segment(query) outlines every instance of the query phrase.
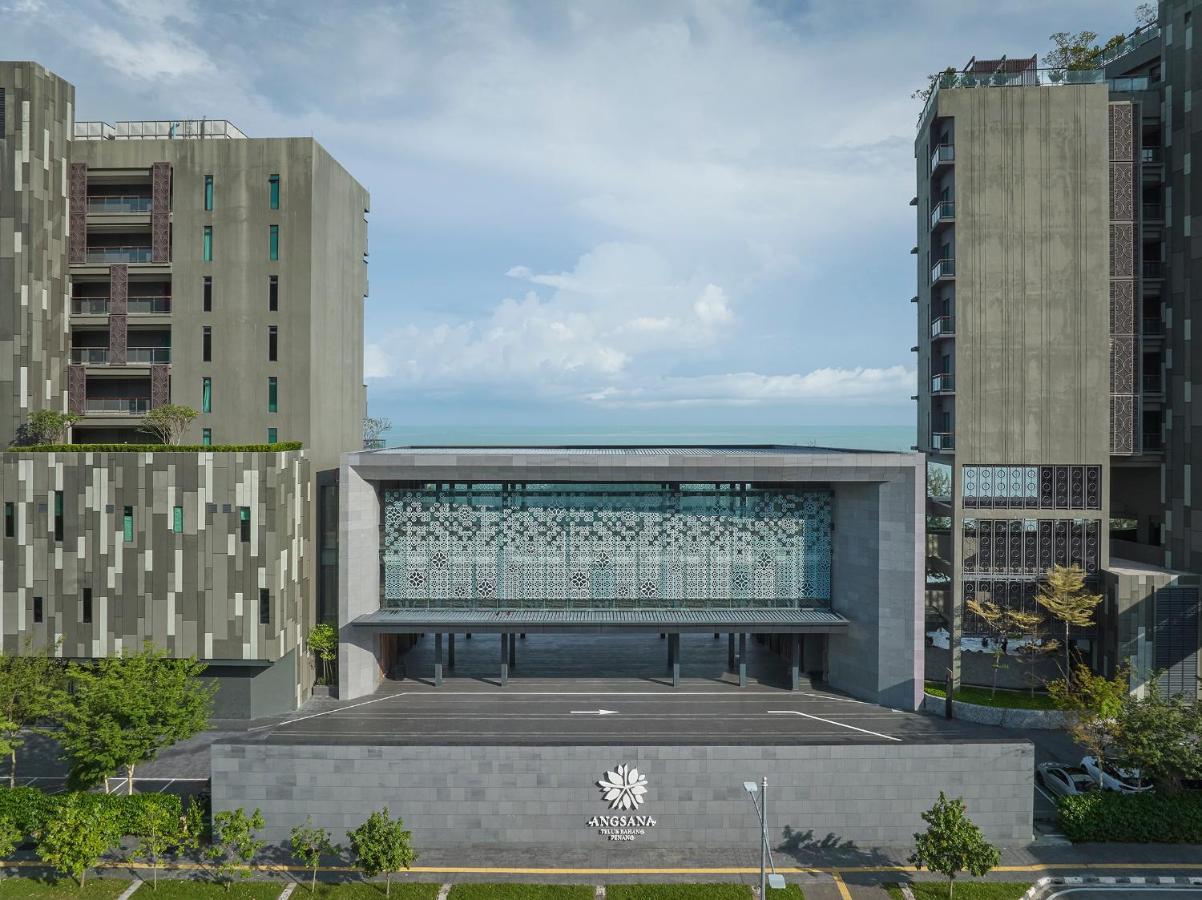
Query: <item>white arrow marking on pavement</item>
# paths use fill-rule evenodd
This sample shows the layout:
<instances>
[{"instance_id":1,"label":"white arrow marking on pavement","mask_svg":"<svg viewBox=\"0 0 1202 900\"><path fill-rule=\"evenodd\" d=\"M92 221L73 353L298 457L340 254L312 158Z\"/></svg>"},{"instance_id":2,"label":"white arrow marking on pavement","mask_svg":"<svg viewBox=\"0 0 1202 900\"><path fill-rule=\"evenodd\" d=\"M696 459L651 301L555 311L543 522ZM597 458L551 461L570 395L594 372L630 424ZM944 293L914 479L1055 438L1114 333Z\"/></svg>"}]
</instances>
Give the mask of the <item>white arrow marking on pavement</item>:
<instances>
[{"instance_id":1,"label":"white arrow marking on pavement","mask_svg":"<svg viewBox=\"0 0 1202 900\"><path fill-rule=\"evenodd\" d=\"M795 715L850 729L871 735L899 742L901 742L900 738L872 731L866 729L840 722L812 715L796 710L768 710L767 714L780 714Z\"/></svg>"},{"instance_id":2,"label":"white arrow marking on pavement","mask_svg":"<svg viewBox=\"0 0 1202 900\"><path fill-rule=\"evenodd\" d=\"M583 714L603 716L618 714L617 711L604 709L599 709L597 710L576 710L570 711L570 714Z\"/></svg>"}]
</instances>

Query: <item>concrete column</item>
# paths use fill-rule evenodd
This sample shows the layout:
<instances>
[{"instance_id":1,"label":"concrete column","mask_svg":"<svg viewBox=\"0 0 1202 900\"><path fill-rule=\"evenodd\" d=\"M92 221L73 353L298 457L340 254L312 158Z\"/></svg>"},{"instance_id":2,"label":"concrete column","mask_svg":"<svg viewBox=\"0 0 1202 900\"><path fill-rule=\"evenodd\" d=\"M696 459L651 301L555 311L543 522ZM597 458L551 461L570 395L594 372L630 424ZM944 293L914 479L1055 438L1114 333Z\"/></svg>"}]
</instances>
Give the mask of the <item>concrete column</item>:
<instances>
[{"instance_id":1,"label":"concrete column","mask_svg":"<svg viewBox=\"0 0 1202 900\"><path fill-rule=\"evenodd\" d=\"M672 657L672 683L673 687L679 687L680 681L680 633L675 633L671 639L671 645L673 650Z\"/></svg>"},{"instance_id":2,"label":"concrete column","mask_svg":"<svg viewBox=\"0 0 1202 900\"><path fill-rule=\"evenodd\" d=\"M502 686L506 686L508 682L509 672L508 635L503 632L500 636L501 660L501 670L500 681Z\"/></svg>"},{"instance_id":3,"label":"concrete column","mask_svg":"<svg viewBox=\"0 0 1202 900\"><path fill-rule=\"evenodd\" d=\"M794 634L790 636L791 645L790 648L791 654L790 658L791 662L791 689L795 691L800 690L800 674L801 642L799 634Z\"/></svg>"},{"instance_id":4,"label":"concrete column","mask_svg":"<svg viewBox=\"0 0 1202 900\"><path fill-rule=\"evenodd\" d=\"M455 634L451 632L448 636L448 669L454 669L455 665Z\"/></svg>"},{"instance_id":5,"label":"concrete column","mask_svg":"<svg viewBox=\"0 0 1202 900\"><path fill-rule=\"evenodd\" d=\"M667 641L668 670L671 672L675 663L676 656L675 635L669 633Z\"/></svg>"},{"instance_id":6,"label":"concrete column","mask_svg":"<svg viewBox=\"0 0 1202 900\"><path fill-rule=\"evenodd\" d=\"M516 647L517 635L511 633L509 636L508 655L508 662L511 669L516 669Z\"/></svg>"},{"instance_id":7,"label":"concrete column","mask_svg":"<svg viewBox=\"0 0 1202 900\"><path fill-rule=\"evenodd\" d=\"M434 671L434 682L436 687L441 687L443 683L443 637L442 633L435 633L435 640Z\"/></svg>"},{"instance_id":8,"label":"concrete column","mask_svg":"<svg viewBox=\"0 0 1202 900\"><path fill-rule=\"evenodd\" d=\"M730 633L728 636L728 662L727 671L732 674L735 670L736 661L735 638L734 633Z\"/></svg>"},{"instance_id":9,"label":"concrete column","mask_svg":"<svg viewBox=\"0 0 1202 900\"><path fill-rule=\"evenodd\" d=\"M747 687L747 633L739 633L739 640L738 664L739 684L740 687Z\"/></svg>"}]
</instances>

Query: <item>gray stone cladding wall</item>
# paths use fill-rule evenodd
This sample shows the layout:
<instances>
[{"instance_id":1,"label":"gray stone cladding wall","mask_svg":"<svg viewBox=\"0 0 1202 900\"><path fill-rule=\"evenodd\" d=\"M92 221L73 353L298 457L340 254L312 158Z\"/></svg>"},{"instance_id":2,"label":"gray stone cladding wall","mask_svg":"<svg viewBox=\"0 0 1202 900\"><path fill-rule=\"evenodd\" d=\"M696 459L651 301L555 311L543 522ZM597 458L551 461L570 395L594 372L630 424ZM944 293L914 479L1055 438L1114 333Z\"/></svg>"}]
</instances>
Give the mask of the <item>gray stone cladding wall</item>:
<instances>
[{"instance_id":1,"label":"gray stone cladding wall","mask_svg":"<svg viewBox=\"0 0 1202 900\"><path fill-rule=\"evenodd\" d=\"M18 652L28 637L41 647L59 641L59 655L71 658L99 657L138 648L147 640L175 655L212 660L276 662L298 646L311 623L309 579L304 561L309 552L310 465L304 450L285 452L40 453L7 451L0 460L0 497L14 504L14 537L0 536L0 579L5 603L0 611L0 637L4 653ZM63 495L62 541L54 539L54 492ZM260 588L270 591L270 623L259 624ZM83 588L92 590L92 622L82 622ZM241 541L239 507L250 508L249 540ZM133 540L125 541L123 514L126 506L133 507ZM301 671L292 705L303 700L301 686L312 683ZM43 621L34 622L34 597L42 597ZM174 531L175 506L183 507L182 532Z\"/></svg>"},{"instance_id":2,"label":"gray stone cladding wall","mask_svg":"<svg viewBox=\"0 0 1202 900\"><path fill-rule=\"evenodd\" d=\"M67 206L69 169L68 160L73 122L74 88L34 62L0 62L0 91L4 92L3 119L0 123L0 446L7 446L31 411L47 408L66 411L67 324L69 287L65 271L69 233Z\"/></svg>"},{"instance_id":3,"label":"gray stone cladding wall","mask_svg":"<svg viewBox=\"0 0 1202 900\"><path fill-rule=\"evenodd\" d=\"M1033 746L1024 740L1004 743L874 744L842 746L579 746L554 747L336 746L238 743L217 743L211 750L213 809L261 808L267 825L263 835L269 842L286 843L291 828L311 816L315 825L332 830L336 841L380 807L403 817L417 850L494 846L547 847L549 863L556 849L619 846L588 823L594 817L626 814L652 817L656 824L634 839L634 846L656 848L741 847L754 840L755 817L742 784L768 776L774 844L781 844L787 831L819 841L829 837L868 846L909 845L923 824L919 815L934 803L940 791L965 798L969 814L992 842L1017 845L1032 839ZM620 764L634 765L647 779L646 801L634 812L611 811L595 783Z\"/></svg>"}]
</instances>

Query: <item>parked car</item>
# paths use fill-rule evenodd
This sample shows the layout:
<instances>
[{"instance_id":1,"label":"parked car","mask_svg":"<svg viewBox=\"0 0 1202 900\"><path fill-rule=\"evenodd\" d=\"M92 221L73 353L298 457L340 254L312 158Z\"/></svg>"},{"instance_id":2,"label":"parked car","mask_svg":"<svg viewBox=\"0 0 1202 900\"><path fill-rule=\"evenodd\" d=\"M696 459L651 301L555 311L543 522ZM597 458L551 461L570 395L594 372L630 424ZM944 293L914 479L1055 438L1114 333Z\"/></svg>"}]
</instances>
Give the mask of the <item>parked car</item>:
<instances>
[{"instance_id":1,"label":"parked car","mask_svg":"<svg viewBox=\"0 0 1202 900\"><path fill-rule=\"evenodd\" d=\"M1119 769L1110 763L1103 761L1100 771L1096 758L1092 756L1085 756L1081 762L1081 766L1095 781L1101 783L1102 789L1128 793L1138 793L1152 790L1152 785L1143 779L1140 772L1136 770Z\"/></svg>"},{"instance_id":2,"label":"parked car","mask_svg":"<svg viewBox=\"0 0 1202 900\"><path fill-rule=\"evenodd\" d=\"M1083 768L1055 762L1039 764L1036 770L1036 780L1052 794L1059 796L1077 795L1098 789L1097 781Z\"/></svg>"}]
</instances>

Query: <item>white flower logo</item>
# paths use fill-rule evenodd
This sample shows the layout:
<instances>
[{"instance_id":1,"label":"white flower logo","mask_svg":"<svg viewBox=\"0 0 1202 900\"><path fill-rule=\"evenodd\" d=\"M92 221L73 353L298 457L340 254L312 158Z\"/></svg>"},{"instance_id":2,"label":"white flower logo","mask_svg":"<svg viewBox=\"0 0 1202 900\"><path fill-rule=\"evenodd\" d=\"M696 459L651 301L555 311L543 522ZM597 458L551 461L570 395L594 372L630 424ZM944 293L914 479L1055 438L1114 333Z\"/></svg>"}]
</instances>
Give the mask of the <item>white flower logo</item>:
<instances>
[{"instance_id":1,"label":"white flower logo","mask_svg":"<svg viewBox=\"0 0 1202 900\"><path fill-rule=\"evenodd\" d=\"M604 777L596 783L602 792L605 800L609 802L611 809L633 810L639 807L644 801L644 796L647 791L647 778L639 772L637 768L623 764L617 766L615 770L606 772Z\"/></svg>"}]
</instances>

